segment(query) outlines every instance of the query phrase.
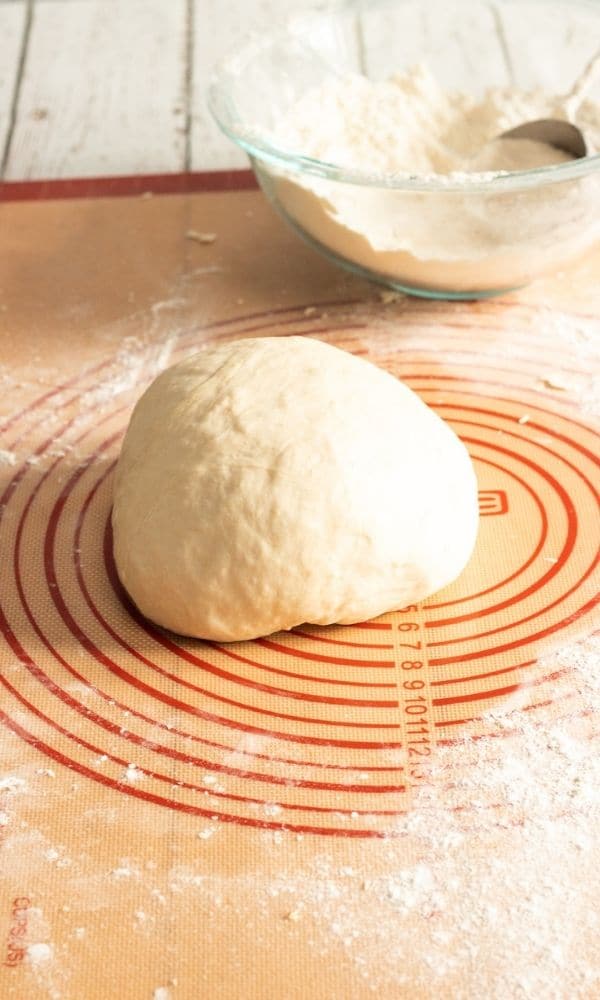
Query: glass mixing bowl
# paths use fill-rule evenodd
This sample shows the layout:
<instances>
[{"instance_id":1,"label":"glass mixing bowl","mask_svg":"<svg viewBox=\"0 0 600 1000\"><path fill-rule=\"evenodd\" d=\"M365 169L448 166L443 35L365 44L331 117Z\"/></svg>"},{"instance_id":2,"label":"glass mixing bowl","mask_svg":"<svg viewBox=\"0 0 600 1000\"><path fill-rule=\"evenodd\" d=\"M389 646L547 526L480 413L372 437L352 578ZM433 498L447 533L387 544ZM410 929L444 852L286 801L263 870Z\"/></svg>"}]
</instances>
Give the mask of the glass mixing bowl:
<instances>
[{"instance_id":1,"label":"glass mixing bowl","mask_svg":"<svg viewBox=\"0 0 600 1000\"><path fill-rule=\"evenodd\" d=\"M356 72L378 81L420 63L427 64L443 87L481 97L489 87L512 87L565 95L600 47L600 1L570 0L376 0L348 3L294 16L283 29L253 38L218 66L209 89L209 107L223 131L248 153L260 185L283 217L314 247L343 266L399 290L423 296L446 298L482 298L517 288L583 254L600 238L600 155L521 172L451 177L405 173L392 175L348 168L285 149L271 139L275 124L303 94L332 75ZM597 85L588 96L597 103L600 124L600 89Z\"/></svg>"}]
</instances>

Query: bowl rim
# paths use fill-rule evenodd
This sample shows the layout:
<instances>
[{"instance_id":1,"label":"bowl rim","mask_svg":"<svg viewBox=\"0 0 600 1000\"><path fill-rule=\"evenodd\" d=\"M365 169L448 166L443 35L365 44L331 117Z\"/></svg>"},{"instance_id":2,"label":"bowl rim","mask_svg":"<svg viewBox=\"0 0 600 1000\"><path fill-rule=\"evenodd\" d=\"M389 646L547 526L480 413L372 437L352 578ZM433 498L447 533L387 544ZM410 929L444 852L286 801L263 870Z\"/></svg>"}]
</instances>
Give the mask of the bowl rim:
<instances>
[{"instance_id":1,"label":"bowl rim","mask_svg":"<svg viewBox=\"0 0 600 1000\"><path fill-rule=\"evenodd\" d=\"M357 186L373 187L403 191L445 193L484 193L521 190L579 179L600 169L600 153L577 160L525 170L454 174L418 174L407 171L392 174L348 168L335 163L296 153L278 146L239 119L230 97L231 82L239 80L240 71L249 60L275 44L297 41L297 32L292 29L304 20L327 19L363 6L365 0L339 0L325 8L300 11L288 18L284 24L273 32L249 35L243 44L225 54L213 68L207 90L207 103L211 114L222 132L249 155L252 161L258 160L289 173L295 173ZM599 11L600 4L592 4L587 0L569 0L569 6L591 13ZM564 6L565 0L526 0L531 5ZM516 4L519 0L503 0L507 5Z\"/></svg>"}]
</instances>

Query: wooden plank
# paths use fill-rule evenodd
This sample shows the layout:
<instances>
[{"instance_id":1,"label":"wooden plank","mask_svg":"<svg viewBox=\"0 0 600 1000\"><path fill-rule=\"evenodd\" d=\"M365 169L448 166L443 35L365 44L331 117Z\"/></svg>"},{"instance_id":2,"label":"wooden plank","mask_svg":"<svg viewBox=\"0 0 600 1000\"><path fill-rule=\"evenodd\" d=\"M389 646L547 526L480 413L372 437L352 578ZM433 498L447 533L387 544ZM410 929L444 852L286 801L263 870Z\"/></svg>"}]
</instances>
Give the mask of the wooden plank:
<instances>
[{"instance_id":1,"label":"wooden plank","mask_svg":"<svg viewBox=\"0 0 600 1000\"><path fill-rule=\"evenodd\" d=\"M4 159L5 146L10 133L18 72L26 20L26 5L22 3L0 3L0 164Z\"/></svg>"},{"instance_id":2,"label":"wooden plank","mask_svg":"<svg viewBox=\"0 0 600 1000\"><path fill-rule=\"evenodd\" d=\"M48 0L35 6L30 41L21 90L18 116L5 175L6 179L47 178L178 171L185 167L186 0L86 0L85 4L66 0Z\"/></svg>"},{"instance_id":3,"label":"wooden plank","mask_svg":"<svg viewBox=\"0 0 600 1000\"><path fill-rule=\"evenodd\" d=\"M206 104L206 91L215 63L253 31L272 31L298 10L307 7L301 0L255 0L251 3L239 2L226 4L219 0L194 0L194 14L191 135L191 168L195 170L239 168L247 166L247 158L231 141L224 136L212 118Z\"/></svg>"},{"instance_id":4,"label":"wooden plank","mask_svg":"<svg viewBox=\"0 0 600 1000\"><path fill-rule=\"evenodd\" d=\"M361 18L365 70L370 77L381 80L421 63L425 64L443 87L453 90L463 89L477 93L490 84L505 85L510 81L502 40L498 34L498 18L494 7L474 7L458 25L444 5L408 2L400 5L365 10Z\"/></svg>"},{"instance_id":5,"label":"wooden plank","mask_svg":"<svg viewBox=\"0 0 600 1000\"><path fill-rule=\"evenodd\" d=\"M525 89L545 89L550 93L562 94L568 91L588 62L600 48L600 32L598 12L578 6L563 15L555 30L550 30L544 20L544 14L537 5L498 4L497 13L514 82ZM600 87L597 83L590 94L598 100Z\"/></svg>"}]
</instances>

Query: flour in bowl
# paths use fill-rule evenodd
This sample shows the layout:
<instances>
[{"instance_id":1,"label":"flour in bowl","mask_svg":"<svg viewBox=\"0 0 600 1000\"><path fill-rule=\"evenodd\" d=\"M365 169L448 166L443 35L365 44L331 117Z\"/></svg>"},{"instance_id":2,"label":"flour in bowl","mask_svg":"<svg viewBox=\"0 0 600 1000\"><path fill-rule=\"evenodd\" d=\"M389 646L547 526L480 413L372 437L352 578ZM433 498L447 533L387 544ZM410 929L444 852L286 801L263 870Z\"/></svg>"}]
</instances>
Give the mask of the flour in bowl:
<instances>
[{"instance_id":1,"label":"flour in bowl","mask_svg":"<svg viewBox=\"0 0 600 1000\"><path fill-rule=\"evenodd\" d=\"M543 143L527 141L503 141L494 158L489 148L481 160L485 147L501 133L521 123L541 118L569 119L569 98L538 91L528 92L512 87L488 89L481 98L463 92L443 90L426 66L420 65L383 81L374 81L357 74L329 77L319 86L308 91L277 124L272 137L279 147L350 169L376 174L421 176L444 175L451 180L466 173L523 170L569 160L568 155ZM600 109L595 102L585 101L576 110L575 121L589 137L594 151L600 148Z\"/></svg>"},{"instance_id":2,"label":"flour in bowl","mask_svg":"<svg viewBox=\"0 0 600 1000\"><path fill-rule=\"evenodd\" d=\"M445 91L426 67L420 66L377 83L359 75L332 76L302 96L276 124L270 139L278 148L373 177L372 185L341 181L269 168L273 196L283 210L318 244L366 270L417 287L460 290L517 286L584 250L596 236L591 218L598 199L598 183L595 174L550 184L526 184L517 190L490 186L493 176L555 165L570 159L566 153L538 141L496 140L500 133L526 121L550 117L573 120L583 129L592 153L600 147L600 106L589 99L574 105L572 96L558 96L539 91L528 92L514 88L491 89L479 98L467 93ZM389 187L390 178L398 182L416 178L425 183L435 181L435 190Z\"/></svg>"}]
</instances>

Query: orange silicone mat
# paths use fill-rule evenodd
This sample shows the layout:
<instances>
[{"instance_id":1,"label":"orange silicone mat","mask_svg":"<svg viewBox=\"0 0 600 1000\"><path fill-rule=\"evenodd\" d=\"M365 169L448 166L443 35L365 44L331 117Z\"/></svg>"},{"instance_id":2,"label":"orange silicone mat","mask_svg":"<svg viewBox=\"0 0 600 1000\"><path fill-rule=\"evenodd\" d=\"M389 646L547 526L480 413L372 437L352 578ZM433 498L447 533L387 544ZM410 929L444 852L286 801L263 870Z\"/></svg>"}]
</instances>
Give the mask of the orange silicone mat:
<instances>
[{"instance_id":1,"label":"orange silicone mat","mask_svg":"<svg viewBox=\"0 0 600 1000\"><path fill-rule=\"evenodd\" d=\"M598 680L598 570L600 258L506 299L485 303L428 303L393 295L337 271L288 233L256 192L202 194L2 205L0 474L1 640L0 823L2 876L0 995L13 998L212 1000L342 1000L367 997L595 997L600 993L597 740ZM112 558L110 520L112 474L132 405L155 373L209 341L250 336L318 336L400 376L459 433L472 455L479 480L481 523L476 552L460 580L422 604L353 627L306 627L252 642L224 645L181 639L144 622L119 588ZM214 232L207 244L189 234Z\"/></svg>"}]
</instances>

